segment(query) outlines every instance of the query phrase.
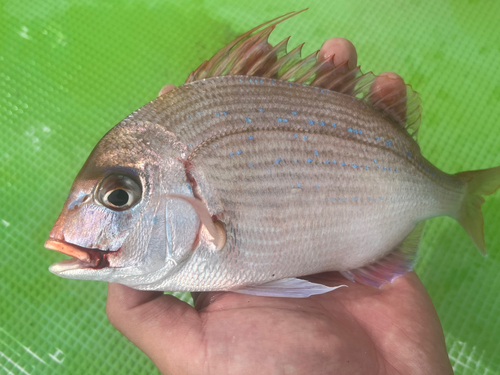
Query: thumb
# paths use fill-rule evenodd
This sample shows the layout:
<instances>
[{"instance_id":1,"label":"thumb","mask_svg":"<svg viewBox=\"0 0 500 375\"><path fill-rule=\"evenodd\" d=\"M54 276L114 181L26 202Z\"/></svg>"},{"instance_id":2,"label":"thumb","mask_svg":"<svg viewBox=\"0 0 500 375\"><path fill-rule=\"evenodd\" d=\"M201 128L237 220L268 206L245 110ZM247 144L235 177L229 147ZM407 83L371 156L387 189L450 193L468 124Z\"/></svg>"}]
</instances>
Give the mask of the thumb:
<instances>
[{"instance_id":1,"label":"thumb","mask_svg":"<svg viewBox=\"0 0 500 375\"><path fill-rule=\"evenodd\" d=\"M112 325L140 349L152 360L162 373L171 371L177 367L186 363L186 354L190 351L188 346L193 347L200 340L201 322L197 311L188 304L170 295L166 295L161 292L139 291L120 284L109 283L106 310L107 316Z\"/></svg>"}]
</instances>

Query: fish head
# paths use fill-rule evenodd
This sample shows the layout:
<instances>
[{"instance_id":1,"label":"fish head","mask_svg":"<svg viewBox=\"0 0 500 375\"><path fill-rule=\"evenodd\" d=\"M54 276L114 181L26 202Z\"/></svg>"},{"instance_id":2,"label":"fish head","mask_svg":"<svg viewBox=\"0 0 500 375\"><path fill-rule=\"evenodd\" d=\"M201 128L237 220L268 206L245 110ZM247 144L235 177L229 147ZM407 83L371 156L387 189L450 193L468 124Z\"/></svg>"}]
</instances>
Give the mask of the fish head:
<instances>
[{"instance_id":1,"label":"fish head","mask_svg":"<svg viewBox=\"0 0 500 375\"><path fill-rule=\"evenodd\" d=\"M118 282L133 286L140 285L157 277L164 277L188 256L195 241L200 224L197 214L191 206L182 200L165 198L170 194L193 195L182 161L186 148L170 133L161 126L149 123L130 123L124 120L125 124L119 124L100 140L76 178L62 210L44 246L71 256L72 258L52 265L49 270L56 275L69 278Z\"/></svg>"}]
</instances>

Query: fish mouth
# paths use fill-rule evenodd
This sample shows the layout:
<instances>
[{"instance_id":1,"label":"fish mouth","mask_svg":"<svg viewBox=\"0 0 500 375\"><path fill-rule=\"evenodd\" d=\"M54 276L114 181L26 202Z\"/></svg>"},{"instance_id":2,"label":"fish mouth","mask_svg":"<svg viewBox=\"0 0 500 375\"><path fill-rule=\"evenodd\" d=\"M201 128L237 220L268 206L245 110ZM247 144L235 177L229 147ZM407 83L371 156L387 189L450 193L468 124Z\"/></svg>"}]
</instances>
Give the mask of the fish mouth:
<instances>
[{"instance_id":1,"label":"fish mouth","mask_svg":"<svg viewBox=\"0 0 500 375\"><path fill-rule=\"evenodd\" d=\"M64 260L55 264L62 266L67 269L85 268L100 269L109 266L108 254L111 252L93 248L88 248L65 242L66 241L57 240L50 238L45 242L44 247L50 250L54 250L72 257L72 259Z\"/></svg>"}]
</instances>

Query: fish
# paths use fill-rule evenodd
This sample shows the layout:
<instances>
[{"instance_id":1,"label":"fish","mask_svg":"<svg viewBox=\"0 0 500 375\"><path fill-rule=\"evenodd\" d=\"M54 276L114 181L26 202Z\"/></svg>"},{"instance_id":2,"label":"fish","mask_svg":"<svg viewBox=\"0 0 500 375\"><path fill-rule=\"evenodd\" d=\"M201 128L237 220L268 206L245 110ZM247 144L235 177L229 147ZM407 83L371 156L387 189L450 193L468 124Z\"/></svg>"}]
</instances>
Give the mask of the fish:
<instances>
[{"instance_id":1,"label":"fish","mask_svg":"<svg viewBox=\"0 0 500 375\"><path fill-rule=\"evenodd\" d=\"M493 194L500 186L500 167L449 174L440 170L424 157L417 142L422 110L419 95L407 84L402 92L385 94L397 98L384 107L373 105L375 76L345 63L334 66L332 60L319 61L317 52L302 58L301 45L287 52L288 38L272 46L267 39L278 24L301 12L291 12L254 28L228 44L189 75L185 84L156 98L118 123L99 141L75 179L67 199L44 247L72 257L49 266L49 270L60 277L120 283L141 290L172 291L231 291L262 296L303 298L336 290L344 285L331 287L306 281L303 276L336 270L350 280L379 288L414 269L425 220L446 215L458 221L481 252L486 253L481 206L485 195Z\"/></svg>"}]
</instances>

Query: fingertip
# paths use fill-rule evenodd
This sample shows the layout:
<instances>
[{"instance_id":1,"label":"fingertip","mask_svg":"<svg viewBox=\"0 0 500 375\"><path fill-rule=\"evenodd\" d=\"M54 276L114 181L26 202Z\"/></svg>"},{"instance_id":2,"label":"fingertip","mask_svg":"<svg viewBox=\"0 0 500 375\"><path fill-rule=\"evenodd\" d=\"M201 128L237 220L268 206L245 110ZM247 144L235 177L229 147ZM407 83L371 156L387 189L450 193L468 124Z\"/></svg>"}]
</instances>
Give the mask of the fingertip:
<instances>
[{"instance_id":1,"label":"fingertip","mask_svg":"<svg viewBox=\"0 0 500 375\"><path fill-rule=\"evenodd\" d=\"M405 96L406 96L406 86L404 80L400 76L393 72L385 72L378 75L375 79L370 89L372 94L371 99L374 104L378 103L381 100L383 100L385 106L389 106L389 105Z\"/></svg>"},{"instance_id":2,"label":"fingertip","mask_svg":"<svg viewBox=\"0 0 500 375\"><path fill-rule=\"evenodd\" d=\"M406 120L406 109L407 87L404 81L400 76L393 72L384 72L376 77L370 89L370 101L377 107L389 113L394 118L399 121L404 123Z\"/></svg>"},{"instance_id":3,"label":"fingertip","mask_svg":"<svg viewBox=\"0 0 500 375\"><path fill-rule=\"evenodd\" d=\"M171 91L176 88L176 86L172 84L165 84L167 85L163 86L158 95L158 96L162 96L163 95L170 91Z\"/></svg>"},{"instance_id":4,"label":"fingertip","mask_svg":"<svg viewBox=\"0 0 500 375\"><path fill-rule=\"evenodd\" d=\"M323 61L333 58L333 62L335 66L339 66L343 63L347 61L348 63L348 67L350 70L354 69L357 65L357 54L356 50L354 46L348 39L342 38L331 38L324 42L321 48L319 53L318 60L322 62Z\"/></svg>"}]
</instances>

